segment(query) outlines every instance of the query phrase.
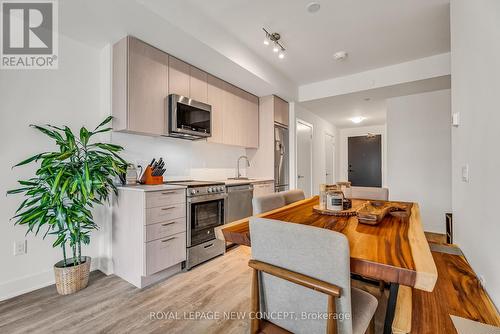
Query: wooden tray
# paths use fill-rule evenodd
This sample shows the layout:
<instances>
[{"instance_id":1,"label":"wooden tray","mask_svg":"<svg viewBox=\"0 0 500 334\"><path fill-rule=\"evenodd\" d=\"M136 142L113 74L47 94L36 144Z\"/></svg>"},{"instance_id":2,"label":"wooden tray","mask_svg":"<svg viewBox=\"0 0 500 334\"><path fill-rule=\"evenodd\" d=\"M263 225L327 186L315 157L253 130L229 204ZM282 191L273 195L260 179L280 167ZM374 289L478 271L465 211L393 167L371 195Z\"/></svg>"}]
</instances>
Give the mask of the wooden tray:
<instances>
[{"instance_id":1,"label":"wooden tray","mask_svg":"<svg viewBox=\"0 0 500 334\"><path fill-rule=\"evenodd\" d=\"M368 201L365 206L364 206L357 211L358 219L359 223L371 225L376 225L380 223L384 219L387 214L392 213L396 215L396 211L402 214L407 215L407 208L404 206L396 203L388 202Z\"/></svg>"},{"instance_id":2,"label":"wooden tray","mask_svg":"<svg viewBox=\"0 0 500 334\"><path fill-rule=\"evenodd\" d=\"M346 210L337 211L333 211L325 209L320 209L318 204L313 207L313 211L320 214L327 215L342 217L345 217L354 216L357 214L357 210L359 210L359 206L355 208L351 208Z\"/></svg>"}]
</instances>

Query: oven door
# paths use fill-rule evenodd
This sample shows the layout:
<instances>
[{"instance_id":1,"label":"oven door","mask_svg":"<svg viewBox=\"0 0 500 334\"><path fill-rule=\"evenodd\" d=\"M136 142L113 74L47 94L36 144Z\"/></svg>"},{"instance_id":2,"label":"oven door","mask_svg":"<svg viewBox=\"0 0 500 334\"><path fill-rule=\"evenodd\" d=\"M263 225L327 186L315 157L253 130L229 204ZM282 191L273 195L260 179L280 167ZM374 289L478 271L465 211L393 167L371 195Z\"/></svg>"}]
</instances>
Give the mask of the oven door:
<instances>
[{"instance_id":1,"label":"oven door","mask_svg":"<svg viewBox=\"0 0 500 334\"><path fill-rule=\"evenodd\" d=\"M176 94L170 94L169 98L170 120L169 125L170 135L173 136L184 137L188 139L205 138L211 136L211 106Z\"/></svg>"},{"instance_id":2,"label":"oven door","mask_svg":"<svg viewBox=\"0 0 500 334\"><path fill-rule=\"evenodd\" d=\"M209 195L207 196L203 196L188 198L187 215L188 229L187 246L190 247L195 246L204 242L215 239L215 233L214 228L223 225L225 221L225 209L226 195L213 196Z\"/></svg>"}]
</instances>

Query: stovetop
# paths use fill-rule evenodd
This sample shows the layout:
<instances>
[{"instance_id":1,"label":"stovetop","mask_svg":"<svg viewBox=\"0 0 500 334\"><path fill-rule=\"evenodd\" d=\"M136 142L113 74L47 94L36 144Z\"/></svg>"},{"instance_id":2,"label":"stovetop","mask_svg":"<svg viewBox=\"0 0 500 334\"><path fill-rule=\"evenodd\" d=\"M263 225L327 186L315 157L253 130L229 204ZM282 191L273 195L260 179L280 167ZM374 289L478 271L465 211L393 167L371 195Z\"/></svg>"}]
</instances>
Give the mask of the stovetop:
<instances>
[{"instance_id":1,"label":"stovetop","mask_svg":"<svg viewBox=\"0 0 500 334\"><path fill-rule=\"evenodd\" d=\"M167 184L185 186L188 188L198 187L217 186L222 186L226 184L224 182L216 181L208 181L188 180L180 180L178 181L169 181L165 183Z\"/></svg>"}]
</instances>

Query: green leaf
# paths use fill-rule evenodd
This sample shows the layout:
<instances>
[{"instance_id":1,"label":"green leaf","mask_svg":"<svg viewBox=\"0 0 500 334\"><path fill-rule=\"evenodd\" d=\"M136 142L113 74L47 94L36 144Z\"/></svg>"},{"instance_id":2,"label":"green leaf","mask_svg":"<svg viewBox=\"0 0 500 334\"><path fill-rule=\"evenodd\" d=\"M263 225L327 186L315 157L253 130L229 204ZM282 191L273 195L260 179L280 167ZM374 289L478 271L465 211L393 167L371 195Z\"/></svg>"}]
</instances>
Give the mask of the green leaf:
<instances>
[{"instance_id":1,"label":"green leaf","mask_svg":"<svg viewBox=\"0 0 500 334\"><path fill-rule=\"evenodd\" d=\"M54 194L59 184L59 182L64 172L64 168L62 168L58 173L56 176L56 177L52 186L51 192Z\"/></svg>"},{"instance_id":2,"label":"green leaf","mask_svg":"<svg viewBox=\"0 0 500 334\"><path fill-rule=\"evenodd\" d=\"M44 153L39 153L41 154L37 154L13 166L13 168L16 167L20 166L25 165L33 161L37 161Z\"/></svg>"},{"instance_id":3,"label":"green leaf","mask_svg":"<svg viewBox=\"0 0 500 334\"><path fill-rule=\"evenodd\" d=\"M80 130L80 140L84 146L88 143L88 142L90 135L89 131L84 127L83 126Z\"/></svg>"},{"instance_id":4,"label":"green leaf","mask_svg":"<svg viewBox=\"0 0 500 334\"><path fill-rule=\"evenodd\" d=\"M108 116L107 118L94 129L94 131L98 129L108 123L113 119L113 116Z\"/></svg>"}]
</instances>

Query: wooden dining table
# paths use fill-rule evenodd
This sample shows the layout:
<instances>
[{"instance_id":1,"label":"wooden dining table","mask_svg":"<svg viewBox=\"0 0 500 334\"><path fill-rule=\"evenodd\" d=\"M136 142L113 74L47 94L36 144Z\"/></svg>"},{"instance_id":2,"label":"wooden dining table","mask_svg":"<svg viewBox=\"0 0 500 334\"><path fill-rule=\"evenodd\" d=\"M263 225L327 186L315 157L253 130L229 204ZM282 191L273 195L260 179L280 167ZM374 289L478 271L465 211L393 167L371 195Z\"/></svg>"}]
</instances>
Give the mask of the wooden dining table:
<instances>
[{"instance_id":1,"label":"wooden dining table","mask_svg":"<svg viewBox=\"0 0 500 334\"><path fill-rule=\"evenodd\" d=\"M321 214L312 209L319 203L319 196L315 196L256 216L285 222L303 224L326 229L342 233L347 237L350 247L350 261L351 273L366 278L389 283L389 295L384 328L384 333L390 333L396 307L399 285L431 292L434 288L437 278L437 270L423 230L418 204L407 202L389 202L402 209L388 214L376 225L370 225L359 223L357 216L341 217ZM249 217L220 227L216 231L217 238L240 245L251 246L251 239L249 227ZM362 207L369 201L362 199L352 199L353 208Z\"/></svg>"}]
</instances>

